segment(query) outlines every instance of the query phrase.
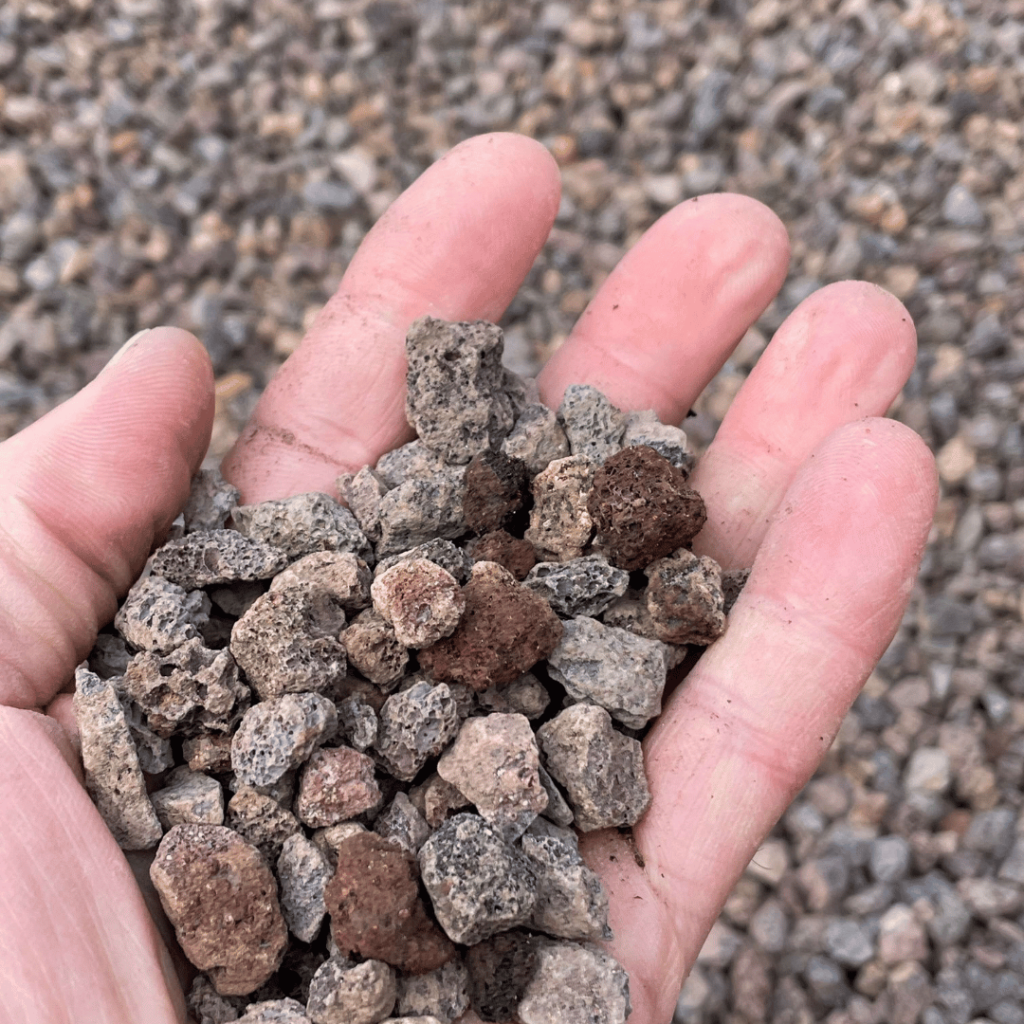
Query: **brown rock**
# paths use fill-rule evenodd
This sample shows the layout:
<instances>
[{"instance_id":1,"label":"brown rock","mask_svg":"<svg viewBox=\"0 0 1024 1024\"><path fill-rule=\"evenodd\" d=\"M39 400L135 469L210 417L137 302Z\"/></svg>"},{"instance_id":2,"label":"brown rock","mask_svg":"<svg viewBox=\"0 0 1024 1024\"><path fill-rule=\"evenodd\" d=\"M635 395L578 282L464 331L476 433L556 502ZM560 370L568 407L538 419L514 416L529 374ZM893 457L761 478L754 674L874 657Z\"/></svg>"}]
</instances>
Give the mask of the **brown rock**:
<instances>
[{"instance_id":1,"label":"brown rock","mask_svg":"<svg viewBox=\"0 0 1024 1024\"><path fill-rule=\"evenodd\" d=\"M356 953L365 958L381 960L409 973L418 974L437 969L455 955L455 947L429 918L419 890L416 859L405 850L374 833L362 832L348 837L338 847L338 868L324 891L334 939L341 954Z\"/></svg>"},{"instance_id":2,"label":"brown rock","mask_svg":"<svg viewBox=\"0 0 1024 1024\"><path fill-rule=\"evenodd\" d=\"M301 558L290 565L273 579L270 586L272 592L283 590L297 584L307 583L324 590L345 610L357 611L370 606L370 587L373 577L371 570L361 558L349 552L317 551Z\"/></svg>"},{"instance_id":3,"label":"brown rock","mask_svg":"<svg viewBox=\"0 0 1024 1024\"><path fill-rule=\"evenodd\" d=\"M408 649L398 641L393 627L385 621L377 611L371 608L360 613L341 635L341 641L352 665L369 680L386 691L393 689L404 673L409 657Z\"/></svg>"},{"instance_id":4,"label":"brown rock","mask_svg":"<svg viewBox=\"0 0 1024 1024\"><path fill-rule=\"evenodd\" d=\"M260 792L250 786L241 786L229 800L226 811L226 824L250 843L257 847L270 863L276 862L284 843L290 836L301 832L302 828L296 817L271 796Z\"/></svg>"},{"instance_id":5,"label":"brown rock","mask_svg":"<svg viewBox=\"0 0 1024 1024\"><path fill-rule=\"evenodd\" d=\"M495 563L479 562L474 565L471 580L465 587L466 609L458 628L452 635L421 651L419 657L421 667L437 681L455 680L467 683L475 690L483 690L489 686L511 682L549 654L557 644L563 632L562 624L547 602L515 580L509 572Z\"/></svg>"},{"instance_id":6,"label":"brown rock","mask_svg":"<svg viewBox=\"0 0 1024 1024\"><path fill-rule=\"evenodd\" d=\"M572 455L552 462L534 478L532 487L535 507L530 512L530 525L525 534L526 539L532 543L539 556L548 561L564 561L581 556L590 541L594 526L588 507L588 496L594 479L595 463L583 455Z\"/></svg>"},{"instance_id":7,"label":"brown rock","mask_svg":"<svg viewBox=\"0 0 1024 1024\"><path fill-rule=\"evenodd\" d=\"M726 629L725 603L720 566L708 556L699 557L683 548L669 557L658 560L647 568L646 604L655 632L659 639L669 643L707 645L714 642Z\"/></svg>"},{"instance_id":8,"label":"brown rock","mask_svg":"<svg viewBox=\"0 0 1024 1024\"><path fill-rule=\"evenodd\" d=\"M522 509L528 492L529 472L525 462L500 451L488 449L476 454L466 468L463 507L466 524L472 531L481 534L507 527Z\"/></svg>"},{"instance_id":9,"label":"brown rock","mask_svg":"<svg viewBox=\"0 0 1024 1024\"><path fill-rule=\"evenodd\" d=\"M471 545L470 552L475 562L488 561L497 563L506 569L520 582L524 580L536 563L536 554L533 546L528 540L514 537L504 530L497 530L485 534Z\"/></svg>"},{"instance_id":10,"label":"brown rock","mask_svg":"<svg viewBox=\"0 0 1024 1024\"><path fill-rule=\"evenodd\" d=\"M392 625L398 642L409 648L422 648L450 635L456 628L465 606L465 599L457 580L442 567L425 558L400 561L379 575L373 582L371 590L374 607L386 622Z\"/></svg>"},{"instance_id":11,"label":"brown rock","mask_svg":"<svg viewBox=\"0 0 1024 1024\"><path fill-rule=\"evenodd\" d=\"M289 935L278 902L276 881L259 851L230 829L221 826L194 824L174 826L163 838L149 872L184 952L195 966L206 971L221 995L244 995L253 992L277 970L283 958Z\"/></svg>"},{"instance_id":12,"label":"brown rock","mask_svg":"<svg viewBox=\"0 0 1024 1024\"><path fill-rule=\"evenodd\" d=\"M381 799L381 792L374 778L374 763L370 758L349 747L335 747L318 749L309 759L302 771L295 808L297 816L307 825L314 828L329 826L351 819L377 805Z\"/></svg>"},{"instance_id":13,"label":"brown rock","mask_svg":"<svg viewBox=\"0 0 1024 1024\"><path fill-rule=\"evenodd\" d=\"M225 734L205 734L184 740L182 747L183 756L193 771L208 771L216 773L224 773L231 770L231 752L232 736Z\"/></svg>"},{"instance_id":14,"label":"brown rock","mask_svg":"<svg viewBox=\"0 0 1024 1024\"><path fill-rule=\"evenodd\" d=\"M697 492L687 486L685 475L651 447L639 446L623 449L610 457L596 473L587 501L587 507L597 531L597 538L612 564L630 571L642 568L654 560L690 543L703 526L706 518L704 503Z\"/></svg>"},{"instance_id":15,"label":"brown rock","mask_svg":"<svg viewBox=\"0 0 1024 1024\"><path fill-rule=\"evenodd\" d=\"M418 786L412 788L409 793L410 800L423 816L431 828L436 828L454 812L468 806L470 801L458 788L445 780L435 773Z\"/></svg>"}]
</instances>

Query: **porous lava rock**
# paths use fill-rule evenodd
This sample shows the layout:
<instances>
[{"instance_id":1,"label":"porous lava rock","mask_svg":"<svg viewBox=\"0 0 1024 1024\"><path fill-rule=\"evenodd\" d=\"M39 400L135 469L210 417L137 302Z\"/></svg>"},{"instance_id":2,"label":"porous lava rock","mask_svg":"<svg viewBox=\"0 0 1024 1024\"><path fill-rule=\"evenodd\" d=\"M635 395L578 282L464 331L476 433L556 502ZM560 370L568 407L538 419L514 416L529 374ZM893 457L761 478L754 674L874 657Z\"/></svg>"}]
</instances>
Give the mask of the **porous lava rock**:
<instances>
[{"instance_id":1,"label":"porous lava rock","mask_svg":"<svg viewBox=\"0 0 1024 1024\"><path fill-rule=\"evenodd\" d=\"M717 562L706 556L699 557L684 549L660 560L647 568L646 605L656 633L661 640L676 644L709 645L724 633L726 624L725 599L723 591L721 570Z\"/></svg>"},{"instance_id":2,"label":"porous lava rock","mask_svg":"<svg viewBox=\"0 0 1024 1024\"><path fill-rule=\"evenodd\" d=\"M528 491L529 473L525 462L497 450L488 449L475 455L467 465L464 484L463 508L466 524L472 531L481 534L508 527L523 508Z\"/></svg>"},{"instance_id":3,"label":"porous lava rock","mask_svg":"<svg viewBox=\"0 0 1024 1024\"><path fill-rule=\"evenodd\" d=\"M313 828L329 826L351 819L380 804L382 794L374 777L374 764L371 758L349 747L328 747L315 751L302 769L294 811L302 822Z\"/></svg>"},{"instance_id":4,"label":"porous lava rock","mask_svg":"<svg viewBox=\"0 0 1024 1024\"><path fill-rule=\"evenodd\" d=\"M411 559L399 562L375 578L371 590L374 606L383 619L392 625L398 642L409 648L423 648L452 633L458 624L465 607L465 598L456 579L442 567L427 559Z\"/></svg>"},{"instance_id":5,"label":"porous lava rock","mask_svg":"<svg viewBox=\"0 0 1024 1024\"><path fill-rule=\"evenodd\" d=\"M217 584L268 579L284 568L291 560L286 552L260 540L247 537L233 530L209 530L192 533L164 544L153 556L152 572L177 584L187 590Z\"/></svg>"},{"instance_id":6,"label":"porous lava rock","mask_svg":"<svg viewBox=\"0 0 1024 1024\"><path fill-rule=\"evenodd\" d=\"M488 561L497 563L510 572L517 581L523 581L536 563L536 553L532 544L526 539L516 537L504 530L495 530L481 536L470 545L469 549L474 561Z\"/></svg>"}]
</instances>

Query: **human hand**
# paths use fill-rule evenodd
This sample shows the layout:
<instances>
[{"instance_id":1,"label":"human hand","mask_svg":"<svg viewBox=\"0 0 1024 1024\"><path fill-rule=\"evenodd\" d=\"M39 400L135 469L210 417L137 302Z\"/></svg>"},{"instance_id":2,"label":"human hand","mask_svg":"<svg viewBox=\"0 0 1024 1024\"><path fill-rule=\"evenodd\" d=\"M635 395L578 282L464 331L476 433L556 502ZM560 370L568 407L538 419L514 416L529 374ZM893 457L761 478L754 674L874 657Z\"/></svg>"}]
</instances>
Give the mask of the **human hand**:
<instances>
[{"instance_id":1,"label":"human hand","mask_svg":"<svg viewBox=\"0 0 1024 1024\"><path fill-rule=\"evenodd\" d=\"M845 283L824 288L802 303L771 341L693 476L710 516L695 548L728 566L755 565L725 636L702 656L644 743L653 805L634 832L639 859L616 832L590 835L581 846L610 891L614 954L630 973L634 1024L664 1024L671 1016L679 986L727 894L760 841L819 763L854 696L900 623L936 501L932 456L912 431L878 417L888 408L914 363L914 330L902 305L873 286ZM420 178L376 225L301 347L274 379L224 468L249 502L332 487L337 473L359 467L408 438L403 399L405 330L416 316L498 320L547 237L558 206L558 171L542 148L522 137L497 135L467 141ZM0 447L5 513L3 635L7 655L0 700L17 708L46 707L73 731L66 694L53 698L182 502L208 439L211 411L209 366L196 343L178 331L154 331L66 406ZM141 898L103 825L60 754L58 732L37 713L0 710L0 867L7 877L0 906L0 971L15 980L13 1020L72 1020L172 1022L182 1010ZM788 251L785 231L771 212L748 198L717 194L686 202L659 220L614 271L539 379L543 401L555 407L569 382L593 383L624 409L654 407L664 421L677 423L784 281Z\"/></svg>"}]
</instances>

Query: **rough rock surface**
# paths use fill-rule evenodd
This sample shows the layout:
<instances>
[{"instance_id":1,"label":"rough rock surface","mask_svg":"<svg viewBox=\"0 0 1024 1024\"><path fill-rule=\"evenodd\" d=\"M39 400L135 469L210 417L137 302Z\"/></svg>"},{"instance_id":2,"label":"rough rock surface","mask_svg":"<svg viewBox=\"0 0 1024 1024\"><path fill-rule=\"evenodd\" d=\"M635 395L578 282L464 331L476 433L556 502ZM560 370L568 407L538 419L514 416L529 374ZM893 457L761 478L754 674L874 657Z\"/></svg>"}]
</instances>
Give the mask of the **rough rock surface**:
<instances>
[{"instance_id":1,"label":"rough rock surface","mask_svg":"<svg viewBox=\"0 0 1024 1024\"><path fill-rule=\"evenodd\" d=\"M254 991L278 969L287 944L287 929L278 902L275 878L258 850L230 829L219 825L177 825L162 839L149 873L184 952L195 965L207 972L220 994L243 995Z\"/></svg>"},{"instance_id":2,"label":"rough rock surface","mask_svg":"<svg viewBox=\"0 0 1024 1024\"><path fill-rule=\"evenodd\" d=\"M182 538L170 541L157 551L152 562L152 572L189 590L215 584L268 579L285 567L291 559L284 551L258 540L246 537L234 530L208 530L191 533Z\"/></svg>"},{"instance_id":3,"label":"rough rock surface","mask_svg":"<svg viewBox=\"0 0 1024 1024\"><path fill-rule=\"evenodd\" d=\"M464 482L463 510L467 527L478 535L506 528L524 508L530 474L525 463L498 450L487 449L474 455L466 467Z\"/></svg>"},{"instance_id":4,"label":"rough rock surface","mask_svg":"<svg viewBox=\"0 0 1024 1024\"><path fill-rule=\"evenodd\" d=\"M502 365L503 337L500 327L484 321L453 323L425 317L414 323L407 334L406 353L408 362L406 416L422 441L450 463L465 464L478 452L501 443L510 431L523 401L522 386Z\"/></svg>"},{"instance_id":5,"label":"rough rock surface","mask_svg":"<svg viewBox=\"0 0 1024 1024\"><path fill-rule=\"evenodd\" d=\"M517 582L506 570L494 563L479 562L474 565L472 577L465 588L466 608L459 626L451 636L421 651L419 656L420 664L436 681L464 681L476 690L512 681L550 653L561 635L561 623L545 601Z\"/></svg>"},{"instance_id":6,"label":"rough rock surface","mask_svg":"<svg viewBox=\"0 0 1024 1024\"><path fill-rule=\"evenodd\" d=\"M210 599L201 591L189 591L158 576L151 575L140 580L132 587L115 617L114 625L128 643L137 649L165 653L193 638L199 638L201 629L209 621Z\"/></svg>"},{"instance_id":7,"label":"rough rock surface","mask_svg":"<svg viewBox=\"0 0 1024 1024\"><path fill-rule=\"evenodd\" d=\"M239 501L240 493L237 488L225 481L218 468L203 468L193 477L189 497L183 510L184 529L187 533L223 529L232 511Z\"/></svg>"},{"instance_id":8,"label":"rough rock surface","mask_svg":"<svg viewBox=\"0 0 1024 1024\"><path fill-rule=\"evenodd\" d=\"M528 984L536 971L538 938L524 931L510 930L479 943L468 951L466 960L468 972L471 1003L478 1016L485 1022L504 1022L518 1019L518 1006Z\"/></svg>"},{"instance_id":9,"label":"rough rock surface","mask_svg":"<svg viewBox=\"0 0 1024 1024\"><path fill-rule=\"evenodd\" d=\"M404 560L423 558L435 563L448 572L461 584L468 581L471 571L473 560L466 551L450 540L439 538L435 538L401 553L378 560L375 570L375 577Z\"/></svg>"},{"instance_id":10,"label":"rough rock surface","mask_svg":"<svg viewBox=\"0 0 1024 1024\"><path fill-rule=\"evenodd\" d=\"M222 825L224 821L224 800L223 789L218 781L201 772L195 772L186 766L180 766L168 774L164 788L151 793L150 800L161 824L166 831L178 824L203 824Z\"/></svg>"},{"instance_id":11,"label":"rough rock surface","mask_svg":"<svg viewBox=\"0 0 1024 1024\"><path fill-rule=\"evenodd\" d=\"M351 552L341 551L317 551L304 556L291 564L271 581L270 590L277 591L287 589L296 584L310 584L327 592L331 599L347 611L356 612L371 605L370 585L374 576L364 560Z\"/></svg>"},{"instance_id":12,"label":"rough rock surface","mask_svg":"<svg viewBox=\"0 0 1024 1024\"><path fill-rule=\"evenodd\" d=\"M296 817L272 796L258 791L252 787L242 786L229 799L226 811L225 824L259 849L269 863L275 863L280 854L286 840L291 836L301 833L302 827Z\"/></svg>"},{"instance_id":13,"label":"rough rock surface","mask_svg":"<svg viewBox=\"0 0 1024 1024\"><path fill-rule=\"evenodd\" d=\"M315 1024L376 1024L388 1016L395 1006L397 987L394 969L382 961L372 959L356 964L339 955L330 958L319 967L311 980L306 1012Z\"/></svg>"},{"instance_id":14,"label":"rough rock surface","mask_svg":"<svg viewBox=\"0 0 1024 1024\"><path fill-rule=\"evenodd\" d=\"M525 924L531 915L536 899L536 880L528 859L515 847L503 839L499 830L477 815L460 813L441 824L421 848L418 858L423 881L438 920L448 936L455 942L472 945L503 931Z\"/></svg>"},{"instance_id":15,"label":"rough rock surface","mask_svg":"<svg viewBox=\"0 0 1024 1024\"><path fill-rule=\"evenodd\" d=\"M558 410L558 417L566 433L572 455L583 455L599 465L620 449L626 421L625 416L600 390L589 385L572 384L566 388Z\"/></svg>"},{"instance_id":16,"label":"rough rock surface","mask_svg":"<svg viewBox=\"0 0 1024 1024\"><path fill-rule=\"evenodd\" d=\"M724 633L726 624L725 602L720 566L708 556L699 557L684 549L649 566L646 572L649 581L646 591L646 605L656 633L660 639L677 644L709 645Z\"/></svg>"},{"instance_id":17,"label":"rough rock surface","mask_svg":"<svg viewBox=\"0 0 1024 1024\"><path fill-rule=\"evenodd\" d=\"M385 838L397 843L412 854L416 854L431 832L431 828L420 811L411 801L406 793L399 791L385 810L377 816L373 826L374 831Z\"/></svg>"},{"instance_id":18,"label":"rough rock surface","mask_svg":"<svg viewBox=\"0 0 1024 1024\"><path fill-rule=\"evenodd\" d=\"M375 578L371 590L374 607L384 620L393 627L397 641L410 649L426 647L451 634L455 629L465 608L465 598L456 579L442 567L427 559L409 559L398 563Z\"/></svg>"},{"instance_id":19,"label":"rough rock surface","mask_svg":"<svg viewBox=\"0 0 1024 1024\"><path fill-rule=\"evenodd\" d=\"M186 738L182 744L182 753L189 767L196 772L224 773L231 770L231 745L233 737L228 734L219 734L215 733Z\"/></svg>"},{"instance_id":20,"label":"rough rock surface","mask_svg":"<svg viewBox=\"0 0 1024 1024\"><path fill-rule=\"evenodd\" d=\"M382 795L374 777L374 764L371 758L349 747L332 747L318 749L309 758L301 772L297 797L295 803L295 813L308 827L317 828L337 824L355 817L379 805Z\"/></svg>"},{"instance_id":21,"label":"rough rock surface","mask_svg":"<svg viewBox=\"0 0 1024 1024\"><path fill-rule=\"evenodd\" d=\"M525 539L531 542L539 558L550 561L565 561L580 557L589 543L593 532L593 520L587 506L589 493L593 482L596 464L584 455L573 455L552 462L534 478L532 486L534 502L530 515L530 525L525 534Z\"/></svg>"},{"instance_id":22,"label":"rough rock surface","mask_svg":"<svg viewBox=\"0 0 1024 1024\"><path fill-rule=\"evenodd\" d=\"M409 660L409 650L398 641L393 627L383 619L375 609L369 608L360 613L341 634L340 638L351 665L369 680L386 692L394 687L402 677Z\"/></svg>"},{"instance_id":23,"label":"rough rock surface","mask_svg":"<svg viewBox=\"0 0 1024 1024\"><path fill-rule=\"evenodd\" d=\"M613 730L610 714L604 709L592 704L577 704L566 709L538 730L537 736L547 770L565 790L575 816L575 824L581 831L635 824L650 802L639 742Z\"/></svg>"},{"instance_id":24,"label":"rough rock surface","mask_svg":"<svg viewBox=\"0 0 1024 1024\"><path fill-rule=\"evenodd\" d=\"M380 519L381 536L377 546L378 557L397 554L436 538L449 539L461 536L466 528L462 507L465 467L443 465L428 477L406 480L387 492L381 500Z\"/></svg>"},{"instance_id":25,"label":"rough rock surface","mask_svg":"<svg viewBox=\"0 0 1024 1024\"><path fill-rule=\"evenodd\" d=\"M629 573L611 565L601 555L589 555L563 562L542 562L534 566L524 580L525 585L545 598L560 617L567 618L578 616L597 617L611 604L625 593L629 583Z\"/></svg>"},{"instance_id":26,"label":"rough rock surface","mask_svg":"<svg viewBox=\"0 0 1024 1024\"><path fill-rule=\"evenodd\" d=\"M379 959L404 971L416 974L437 969L454 956L455 948L430 919L420 896L416 859L399 847L374 833L360 832L349 836L337 846L337 870L324 892L334 939L342 955L354 952L365 958Z\"/></svg>"},{"instance_id":27,"label":"rough rock surface","mask_svg":"<svg viewBox=\"0 0 1024 1024\"><path fill-rule=\"evenodd\" d=\"M280 904L284 919L290 932L302 942L311 943L318 933L326 913L324 890L333 873L327 858L319 848L301 832L290 836L284 841L275 869L280 888Z\"/></svg>"},{"instance_id":28,"label":"rough rock surface","mask_svg":"<svg viewBox=\"0 0 1024 1024\"><path fill-rule=\"evenodd\" d=\"M685 433L680 427L660 422L656 412L651 409L631 412L626 415L626 424L622 439L623 448L642 446L651 448L666 459L687 477L696 461Z\"/></svg>"},{"instance_id":29,"label":"rough rock surface","mask_svg":"<svg viewBox=\"0 0 1024 1024\"><path fill-rule=\"evenodd\" d=\"M551 698L547 689L533 673L527 672L511 682L500 686L492 686L476 694L478 707L485 712L519 713L531 720L541 717L549 705Z\"/></svg>"},{"instance_id":30,"label":"rough rock surface","mask_svg":"<svg viewBox=\"0 0 1024 1024\"><path fill-rule=\"evenodd\" d=\"M435 828L448 818L452 812L468 806L470 802L457 788L443 779L435 772L419 785L409 790L409 799L424 817L430 827Z\"/></svg>"},{"instance_id":31,"label":"rough rock surface","mask_svg":"<svg viewBox=\"0 0 1024 1024\"><path fill-rule=\"evenodd\" d=\"M376 743L379 729L379 722L376 711L363 695L355 693L342 699L336 703L340 731L351 747L361 752L365 751Z\"/></svg>"},{"instance_id":32,"label":"rough rock surface","mask_svg":"<svg viewBox=\"0 0 1024 1024\"><path fill-rule=\"evenodd\" d=\"M339 476L335 482L340 495L354 516L360 528L370 541L375 543L380 537L380 519L381 499L388 489L378 475L367 465L354 474L348 473Z\"/></svg>"},{"instance_id":33,"label":"rough rock surface","mask_svg":"<svg viewBox=\"0 0 1024 1024\"><path fill-rule=\"evenodd\" d=\"M376 748L388 769L400 781L411 781L430 758L438 755L457 734L460 722L456 704L448 686L443 683L434 686L421 679L408 688L389 697L382 708Z\"/></svg>"},{"instance_id":34,"label":"rough rock surface","mask_svg":"<svg viewBox=\"0 0 1024 1024\"><path fill-rule=\"evenodd\" d=\"M631 1011L628 976L625 971L612 957L593 946L567 942L542 941L538 946L536 971L526 986L518 1007L518 1019L524 1024L624 1024Z\"/></svg>"},{"instance_id":35,"label":"rough rock surface","mask_svg":"<svg viewBox=\"0 0 1024 1024\"><path fill-rule=\"evenodd\" d=\"M474 562L479 561L495 562L510 572L517 581L523 581L536 563L536 554L532 544L527 540L513 536L504 530L496 530L485 534L471 543L468 548Z\"/></svg>"},{"instance_id":36,"label":"rough rock surface","mask_svg":"<svg viewBox=\"0 0 1024 1024\"><path fill-rule=\"evenodd\" d=\"M398 488L407 481L428 478L441 471L451 468L443 457L426 445L422 440L416 439L381 455L373 469L388 491ZM464 470L459 466L460 479Z\"/></svg>"},{"instance_id":37,"label":"rough rock surface","mask_svg":"<svg viewBox=\"0 0 1024 1024\"><path fill-rule=\"evenodd\" d=\"M526 465L531 476L535 476L546 468L551 462L570 455L569 443L556 412L539 403L530 403L525 406L502 445L502 451L508 456L522 460Z\"/></svg>"},{"instance_id":38,"label":"rough rock surface","mask_svg":"<svg viewBox=\"0 0 1024 1024\"><path fill-rule=\"evenodd\" d=\"M448 1024L460 1017L469 1007L469 976L465 964L459 959L452 959L435 970L417 975L400 974L398 978L398 990L395 1012L407 1016L429 1016Z\"/></svg>"},{"instance_id":39,"label":"rough rock surface","mask_svg":"<svg viewBox=\"0 0 1024 1024\"><path fill-rule=\"evenodd\" d=\"M293 999L286 998L275 1000L265 1000L250 1005L244 1015L238 1018L237 1024L314 1024L305 1012L305 1006Z\"/></svg>"},{"instance_id":40,"label":"rough rock surface","mask_svg":"<svg viewBox=\"0 0 1024 1024\"><path fill-rule=\"evenodd\" d=\"M706 511L700 495L687 485L685 475L651 447L627 447L609 458L596 474L586 503L597 532L597 541L611 563L629 571L639 569L691 542L703 526L706 519Z\"/></svg>"},{"instance_id":41,"label":"rough rock surface","mask_svg":"<svg viewBox=\"0 0 1024 1024\"><path fill-rule=\"evenodd\" d=\"M108 827L120 846L128 850L149 849L159 842L163 830L146 791L146 785L121 703L112 681L102 680L82 665L75 672L76 689L73 701L79 732L86 787Z\"/></svg>"},{"instance_id":42,"label":"rough rock surface","mask_svg":"<svg viewBox=\"0 0 1024 1024\"><path fill-rule=\"evenodd\" d=\"M337 711L330 700L316 693L291 693L257 703L245 713L232 739L231 764L238 782L255 787L266 787L278 782L287 772L305 762L317 747L331 738L337 729Z\"/></svg>"}]
</instances>

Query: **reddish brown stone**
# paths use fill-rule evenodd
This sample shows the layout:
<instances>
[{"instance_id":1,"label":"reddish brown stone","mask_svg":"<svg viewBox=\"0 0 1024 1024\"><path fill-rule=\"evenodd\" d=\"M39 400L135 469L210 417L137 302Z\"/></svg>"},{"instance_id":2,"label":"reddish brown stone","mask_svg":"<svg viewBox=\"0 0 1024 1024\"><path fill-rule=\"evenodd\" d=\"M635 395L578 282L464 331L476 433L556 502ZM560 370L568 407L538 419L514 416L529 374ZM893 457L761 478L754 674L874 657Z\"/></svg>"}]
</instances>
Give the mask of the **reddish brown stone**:
<instances>
[{"instance_id":1,"label":"reddish brown stone","mask_svg":"<svg viewBox=\"0 0 1024 1024\"><path fill-rule=\"evenodd\" d=\"M722 635L726 626L725 600L722 588L721 570L717 562L707 556L699 557L684 549L658 561L647 569L646 605L656 634L664 643L709 645Z\"/></svg>"},{"instance_id":2,"label":"reddish brown stone","mask_svg":"<svg viewBox=\"0 0 1024 1024\"><path fill-rule=\"evenodd\" d=\"M231 750L232 736L225 734L204 734L183 740L182 748L183 756L193 771L208 771L216 773L224 773L231 770Z\"/></svg>"},{"instance_id":3,"label":"reddish brown stone","mask_svg":"<svg viewBox=\"0 0 1024 1024\"><path fill-rule=\"evenodd\" d=\"M644 445L623 449L610 457L596 473L586 505L597 529L597 540L612 564L630 571L639 569L691 542L706 521L706 510L700 495L687 485L684 474L653 449Z\"/></svg>"},{"instance_id":4,"label":"reddish brown stone","mask_svg":"<svg viewBox=\"0 0 1024 1024\"><path fill-rule=\"evenodd\" d=\"M207 973L220 995L248 995L266 981L281 965L289 935L279 904L275 878L260 852L229 828L213 825L191 824L174 826L163 838L149 872L182 948L189 960Z\"/></svg>"},{"instance_id":5,"label":"reddish brown stone","mask_svg":"<svg viewBox=\"0 0 1024 1024\"><path fill-rule=\"evenodd\" d=\"M470 552L475 562L484 561L495 562L509 571L520 582L524 580L536 563L536 553L532 544L527 540L514 537L505 530L497 530L485 534L471 545Z\"/></svg>"},{"instance_id":6,"label":"reddish brown stone","mask_svg":"<svg viewBox=\"0 0 1024 1024\"><path fill-rule=\"evenodd\" d=\"M522 511L528 490L529 474L526 462L499 451L489 449L475 455L466 468L463 507L465 520L470 529L477 533L484 533L507 527L518 512Z\"/></svg>"},{"instance_id":7,"label":"reddish brown stone","mask_svg":"<svg viewBox=\"0 0 1024 1024\"><path fill-rule=\"evenodd\" d=\"M364 958L381 960L409 973L418 974L437 969L455 955L455 946L429 918L418 885L418 869L415 858L404 849L375 833L363 832L349 836L337 847L338 867L324 894L335 942L342 954L357 953Z\"/></svg>"},{"instance_id":8,"label":"reddish brown stone","mask_svg":"<svg viewBox=\"0 0 1024 1024\"><path fill-rule=\"evenodd\" d=\"M562 635L563 626L547 601L515 580L509 572L495 563L479 562L474 565L471 579L465 588L466 608L459 626L452 635L421 651L419 655L420 666L437 682L455 680L466 683L475 690L511 682L552 652Z\"/></svg>"},{"instance_id":9,"label":"reddish brown stone","mask_svg":"<svg viewBox=\"0 0 1024 1024\"><path fill-rule=\"evenodd\" d=\"M374 764L371 758L349 747L336 747L317 750L309 759L302 771L295 808L297 816L307 825L314 828L329 826L351 819L377 805L381 799L381 792L374 778Z\"/></svg>"}]
</instances>

